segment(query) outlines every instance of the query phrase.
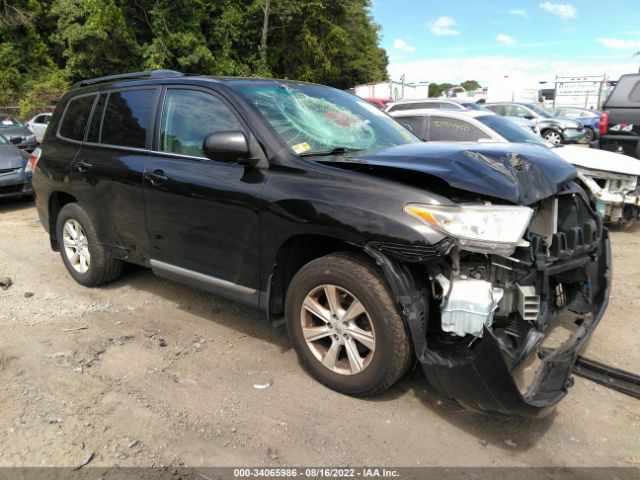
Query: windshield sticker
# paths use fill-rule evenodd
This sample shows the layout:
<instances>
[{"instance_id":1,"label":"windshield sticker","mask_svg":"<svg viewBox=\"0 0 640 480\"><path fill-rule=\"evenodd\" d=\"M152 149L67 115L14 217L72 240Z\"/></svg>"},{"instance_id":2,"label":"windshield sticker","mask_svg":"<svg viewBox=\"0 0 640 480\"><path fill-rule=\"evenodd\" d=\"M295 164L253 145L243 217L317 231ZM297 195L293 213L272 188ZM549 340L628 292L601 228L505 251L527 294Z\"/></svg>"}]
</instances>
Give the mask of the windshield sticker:
<instances>
[{"instance_id":1,"label":"windshield sticker","mask_svg":"<svg viewBox=\"0 0 640 480\"><path fill-rule=\"evenodd\" d=\"M297 154L300 154L308 151L311 150L311 146L307 143L303 142L292 146L293 151Z\"/></svg>"},{"instance_id":2,"label":"windshield sticker","mask_svg":"<svg viewBox=\"0 0 640 480\"><path fill-rule=\"evenodd\" d=\"M444 120L432 120L432 125L438 128L443 128L456 130L464 133L468 133L470 131L470 127L467 125L455 122Z\"/></svg>"}]
</instances>

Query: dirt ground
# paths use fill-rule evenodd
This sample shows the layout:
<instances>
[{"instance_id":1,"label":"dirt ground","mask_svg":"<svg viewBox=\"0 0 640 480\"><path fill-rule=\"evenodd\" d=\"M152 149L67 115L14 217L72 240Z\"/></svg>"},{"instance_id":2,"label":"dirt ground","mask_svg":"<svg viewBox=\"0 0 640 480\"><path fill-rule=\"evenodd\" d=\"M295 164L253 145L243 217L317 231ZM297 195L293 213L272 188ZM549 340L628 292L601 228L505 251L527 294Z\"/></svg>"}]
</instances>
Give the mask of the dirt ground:
<instances>
[{"instance_id":1,"label":"dirt ground","mask_svg":"<svg viewBox=\"0 0 640 480\"><path fill-rule=\"evenodd\" d=\"M412 372L380 398L355 399L330 391L310 378L299 365L284 332L270 327L261 313L232 302L158 278L143 268L128 267L121 279L105 288L87 289L75 283L67 273L57 253L52 252L31 201L1 201L0 206L0 276L10 276L14 283L7 291L0 290L0 466L75 466L93 452L92 465L109 466L329 465L430 466L640 466L640 401L577 377L574 387L550 417L536 421L485 415L452 407L427 391L421 372ZM635 372L640 371L640 296L640 229L612 232L614 251L614 285L610 306L584 355ZM254 389L254 385L272 381L270 388Z\"/></svg>"}]
</instances>

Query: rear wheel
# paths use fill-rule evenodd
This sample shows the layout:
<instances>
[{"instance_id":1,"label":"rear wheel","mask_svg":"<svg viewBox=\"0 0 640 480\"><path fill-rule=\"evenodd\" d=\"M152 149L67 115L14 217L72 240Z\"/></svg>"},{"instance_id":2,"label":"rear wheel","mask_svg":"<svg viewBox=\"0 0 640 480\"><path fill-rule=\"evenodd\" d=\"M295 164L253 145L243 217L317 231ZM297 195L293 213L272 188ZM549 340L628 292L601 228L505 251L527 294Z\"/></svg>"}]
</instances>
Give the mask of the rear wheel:
<instances>
[{"instance_id":1,"label":"rear wheel","mask_svg":"<svg viewBox=\"0 0 640 480\"><path fill-rule=\"evenodd\" d=\"M123 262L109 257L105 249L98 239L95 228L90 218L81 207L73 202L64 206L57 217L56 226L56 233L61 257L68 271L77 282L85 286L92 287L107 283L119 277L122 271Z\"/></svg>"},{"instance_id":2,"label":"rear wheel","mask_svg":"<svg viewBox=\"0 0 640 480\"><path fill-rule=\"evenodd\" d=\"M410 363L412 356L407 330L389 291L377 269L365 260L350 254L335 254L314 260L300 269L292 280L287 293L286 312L287 327L294 347L303 365L317 380L333 389L346 394L360 396L379 394L387 389L403 375Z\"/></svg>"},{"instance_id":3,"label":"rear wheel","mask_svg":"<svg viewBox=\"0 0 640 480\"><path fill-rule=\"evenodd\" d=\"M561 134L553 130L548 130L544 132L543 131L542 135L544 139L554 145L560 145L564 143L564 140Z\"/></svg>"}]
</instances>

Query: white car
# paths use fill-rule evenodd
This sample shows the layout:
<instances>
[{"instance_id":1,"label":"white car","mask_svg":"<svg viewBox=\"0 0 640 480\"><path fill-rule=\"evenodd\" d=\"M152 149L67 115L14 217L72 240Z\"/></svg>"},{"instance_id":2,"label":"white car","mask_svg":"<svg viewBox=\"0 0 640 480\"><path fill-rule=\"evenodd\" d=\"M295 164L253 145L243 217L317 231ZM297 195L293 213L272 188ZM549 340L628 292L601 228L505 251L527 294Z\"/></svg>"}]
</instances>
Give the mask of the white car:
<instances>
[{"instance_id":1,"label":"white car","mask_svg":"<svg viewBox=\"0 0 640 480\"><path fill-rule=\"evenodd\" d=\"M42 113L35 116L29 120L26 124L29 129L34 133L39 144L43 138L48 125L52 117L52 113Z\"/></svg>"},{"instance_id":2,"label":"white car","mask_svg":"<svg viewBox=\"0 0 640 480\"><path fill-rule=\"evenodd\" d=\"M533 133L529 127L492 113L477 111L463 111L422 109L418 110L391 112L390 115L424 141L467 142L507 142L537 144L552 150L561 158L577 167L578 178L588 193L595 209L609 222L618 223L631 219L638 219L640 214L640 188L637 183L640 172L640 161L632 157L603 150L576 146L552 145Z\"/></svg>"}]
</instances>

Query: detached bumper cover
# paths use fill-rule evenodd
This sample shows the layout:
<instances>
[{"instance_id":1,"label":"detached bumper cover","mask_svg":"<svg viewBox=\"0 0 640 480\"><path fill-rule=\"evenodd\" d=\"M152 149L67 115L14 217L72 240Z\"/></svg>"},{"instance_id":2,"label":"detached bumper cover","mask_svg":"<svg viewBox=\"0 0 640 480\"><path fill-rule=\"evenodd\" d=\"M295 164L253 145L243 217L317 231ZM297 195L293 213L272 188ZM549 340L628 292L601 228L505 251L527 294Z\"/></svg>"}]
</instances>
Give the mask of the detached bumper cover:
<instances>
[{"instance_id":1,"label":"detached bumper cover","mask_svg":"<svg viewBox=\"0 0 640 480\"><path fill-rule=\"evenodd\" d=\"M524 396L518 389L499 343L491 330L485 327L482 338L478 338L470 348L467 344L428 346L420 361L430 383L442 393L454 399L464 406L484 411L529 417L542 417L567 394L568 388L572 385L571 372L580 350L593 332L606 310L610 292L611 266L611 251L608 232L603 230L600 247L587 266L592 271L593 312L577 331L559 347L551 352L543 359L532 384Z\"/></svg>"}]
</instances>

